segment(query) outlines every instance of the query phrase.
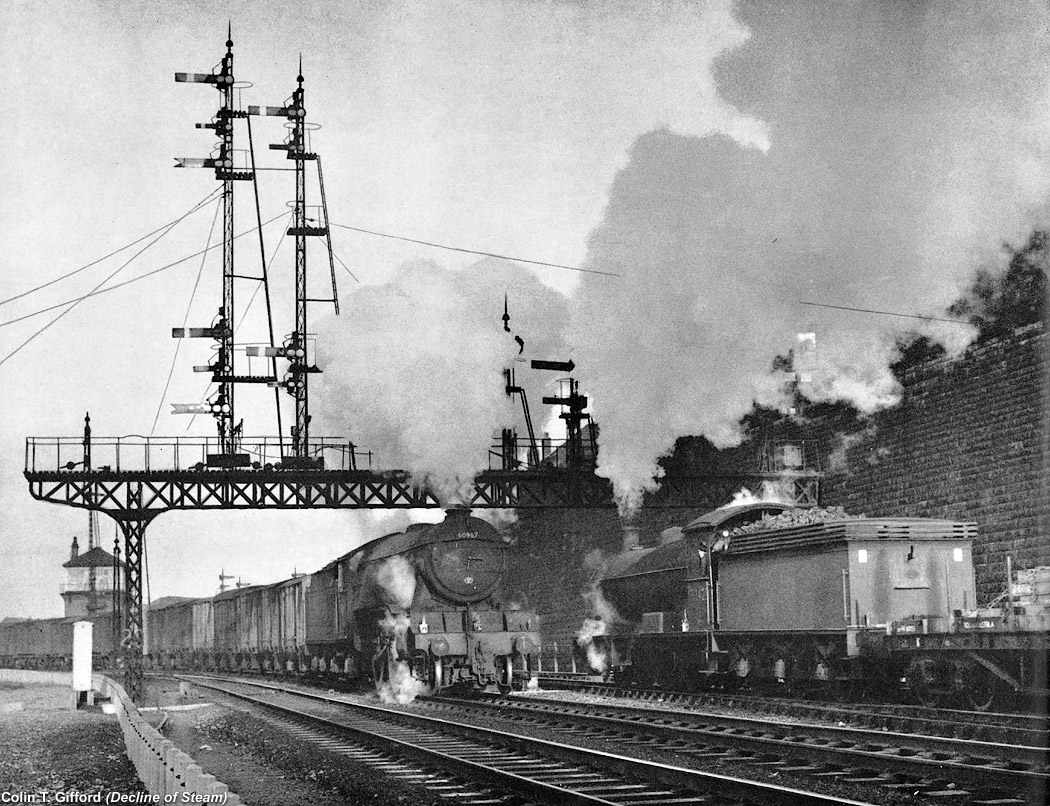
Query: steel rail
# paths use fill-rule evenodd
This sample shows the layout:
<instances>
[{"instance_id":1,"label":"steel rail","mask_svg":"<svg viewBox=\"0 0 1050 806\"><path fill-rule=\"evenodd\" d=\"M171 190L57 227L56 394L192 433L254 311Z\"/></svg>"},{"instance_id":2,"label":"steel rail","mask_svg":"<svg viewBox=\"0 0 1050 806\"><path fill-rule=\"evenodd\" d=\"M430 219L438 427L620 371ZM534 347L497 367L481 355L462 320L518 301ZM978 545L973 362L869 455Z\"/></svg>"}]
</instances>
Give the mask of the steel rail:
<instances>
[{"instance_id":1,"label":"steel rail","mask_svg":"<svg viewBox=\"0 0 1050 806\"><path fill-rule=\"evenodd\" d=\"M502 696L479 699L429 698L424 702L453 709L500 710L503 719L509 710L522 718L541 724L553 720L575 729L583 725L599 730L685 743L692 748L699 741L711 749L703 752L713 755L721 748L733 748L816 762L895 773L908 772L922 778L950 778L955 782L982 789L1008 787L1024 792L1046 787L1050 780L1046 770L1046 749L842 727L778 722L763 719L683 711L653 710L621 705L585 703Z\"/></svg>"},{"instance_id":2,"label":"steel rail","mask_svg":"<svg viewBox=\"0 0 1050 806\"><path fill-rule=\"evenodd\" d=\"M930 708L923 706L873 702L860 711L846 703L830 701L816 701L712 690L692 692L657 689L628 688L596 679L594 675L559 673L544 673L539 676L540 685L550 690L561 689L640 701L653 701L692 706L711 705L737 708L744 707L776 714L800 715L816 719L834 717L836 721L855 720L877 730L931 730L948 726L957 738L980 740L1045 747L1050 743L1046 714L982 712Z\"/></svg>"},{"instance_id":3,"label":"steel rail","mask_svg":"<svg viewBox=\"0 0 1050 806\"><path fill-rule=\"evenodd\" d=\"M867 803L699 770L685 768L427 716L284 687L244 680L214 682L215 678L181 675L177 678L257 705L310 721L336 731L353 733L368 740L461 772L465 776L519 792L526 791L553 804L576 803L627 806L631 804L704 803L706 793L748 804L776 804L784 806L873 806ZM258 689L363 714L372 722L388 723L384 733L339 721L229 689L229 685ZM677 790L650 790L637 780ZM392 733L390 723L409 730ZM609 770L623 779L608 778ZM508 758L507 747L515 754Z\"/></svg>"}]
</instances>

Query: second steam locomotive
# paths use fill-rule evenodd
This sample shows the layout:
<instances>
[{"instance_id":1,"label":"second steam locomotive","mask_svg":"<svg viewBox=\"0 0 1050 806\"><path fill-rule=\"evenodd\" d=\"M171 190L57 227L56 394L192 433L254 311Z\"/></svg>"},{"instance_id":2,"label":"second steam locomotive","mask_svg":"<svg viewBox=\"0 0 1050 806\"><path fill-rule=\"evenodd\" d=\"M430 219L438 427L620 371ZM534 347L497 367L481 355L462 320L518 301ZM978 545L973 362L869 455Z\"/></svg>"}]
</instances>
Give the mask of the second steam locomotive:
<instances>
[{"instance_id":1,"label":"second steam locomotive","mask_svg":"<svg viewBox=\"0 0 1050 806\"><path fill-rule=\"evenodd\" d=\"M723 507L699 518L680 530L668 530L660 545L642 549L627 538L623 552L608 559L596 582L605 617L587 651L591 666L630 684L675 688L769 685L799 690L838 689L853 696L895 696L902 683L918 700L981 709L1022 696L1045 697L1050 596L1035 597L1027 605L1011 594L1006 607L978 607L972 553L976 524L923 518L862 518L832 510L808 511L770 502Z\"/></svg>"}]
</instances>

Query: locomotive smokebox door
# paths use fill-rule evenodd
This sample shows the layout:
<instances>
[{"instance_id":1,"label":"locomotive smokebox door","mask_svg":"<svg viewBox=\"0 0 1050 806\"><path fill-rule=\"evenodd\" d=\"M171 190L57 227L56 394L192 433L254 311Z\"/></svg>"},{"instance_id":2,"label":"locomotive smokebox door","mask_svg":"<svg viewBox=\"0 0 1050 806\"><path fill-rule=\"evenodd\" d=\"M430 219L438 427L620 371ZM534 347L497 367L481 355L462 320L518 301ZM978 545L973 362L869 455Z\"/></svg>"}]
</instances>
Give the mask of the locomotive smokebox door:
<instances>
[{"instance_id":1,"label":"locomotive smokebox door","mask_svg":"<svg viewBox=\"0 0 1050 806\"><path fill-rule=\"evenodd\" d=\"M494 528L486 522L468 515L464 511L450 510L445 522L433 528L431 535L432 543L426 555L426 572L436 592L450 602L464 604L482 601L495 592L504 576L505 546Z\"/></svg>"},{"instance_id":2,"label":"locomotive smokebox door","mask_svg":"<svg viewBox=\"0 0 1050 806\"><path fill-rule=\"evenodd\" d=\"M503 564L503 550L500 545L481 540L468 538L433 545L428 553L427 564L433 581L440 592L450 600L457 603L469 603L483 600L493 593L501 580Z\"/></svg>"}]
</instances>

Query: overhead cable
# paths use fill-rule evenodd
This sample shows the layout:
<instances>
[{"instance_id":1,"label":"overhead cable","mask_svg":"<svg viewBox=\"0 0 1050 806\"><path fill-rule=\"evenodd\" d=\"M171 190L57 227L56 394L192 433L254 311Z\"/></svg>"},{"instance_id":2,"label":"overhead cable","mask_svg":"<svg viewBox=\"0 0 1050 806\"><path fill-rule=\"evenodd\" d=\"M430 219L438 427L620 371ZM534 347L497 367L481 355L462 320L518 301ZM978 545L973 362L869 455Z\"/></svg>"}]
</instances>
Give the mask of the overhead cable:
<instances>
[{"instance_id":1,"label":"overhead cable","mask_svg":"<svg viewBox=\"0 0 1050 806\"><path fill-rule=\"evenodd\" d=\"M234 328L234 335L238 332L245 320L260 290L265 284L264 278L257 278L258 283ZM287 234L287 226L282 231L281 236L264 269L264 275L273 263L280 248L284 241ZM202 404L210 392L213 384L209 383L200 401ZM188 422L186 431L188 433L198 414L194 413ZM282 213L281 216L286 216L290 219L293 213ZM274 374L276 378L276 363L273 362ZM235 342L234 346L243 346ZM279 393L280 387L274 387ZM267 221L263 226L271 222ZM278 404L278 416L279 414L279 402ZM271 343L273 339L271 334Z\"/></svg>"},{"instance_id":2,"label":"overhead cable","mask_svg":"<svg viewBox=\"0 0 1050 806\"><path fill-rule=\"evenodd\" d=\"M5 322L0 322L0 327L4 327L36 316L61 307L79 302L90 297L101 295L139 281L174 267L222 246L220 242L197 252L191 254L139 276L106 288L97 291L98 286L90 292L80 297L69 299L65 301ZM234 236L234 240L256 231L257 227L253 227ZM264 227L287 214L283 212L263 223Z\"/></svg>"},{"instance_id":3,"label":"overhead cable","mask_svg":"<svg viewBox=\"0 0 1050 806\"><path fill-rule=\"evenodd\" d=\"M0 305L15 301L75 275L104 261L154 235L182 219L176 219L129 243L83 266L19 294L0 301ZM202 205L196 205L195 210L200 209ZM219 188L212 192L218 194Z\"/></svg>"},{"instance_id":4,"label":"overhead cable","mask_svg":"<svg viewBox=\"0 0 1050 806\"><path fill-rule=\"evenodd\" d=\"M168 392L175 368L183 339L175 339L175 350L165 385L161 395L150 432L150 436L153 436ZM186 327L206 261L206 256L202 256L198 272L191 293L182 325ZM205 245L210 245L212 236L216 225L220 209L217 205Z\"/></svg>"},{"instance_id":5,"label":"overhead cable","mask_svg":"<svg viewBox=\"0 0 1050 806\"><path fill-rule=\"evenodd\" d=\"M819 303L804 301L798 301L798 304L810 306L882 315L918 319L922 320L944 322L962 325L970 325L970 323L964 320L944 318L931 316L884 311Z\"/></svg>"},{"instance_id":6,"label":"overhead cable","mask_svg":"<svg viewBox=\"0 0 1050 806\"><path fill-rule=\"evenodd\" d=\"M354 280L359 284L361 284L361 282L353 272L349 268L345 262L333 251L332 254L335 259Z\"/></svg>"},{"instance_id":7,"label":"overhead cable","mask_svg":"<svg viewBox=\"0 0 1050 806\"><path fill-rule=\"evenodd\" d=\"M621 277L617 273L539 261L494 253L447 245L391 234L374 231L343 224L334 223L331 225L361 233L423 245L446 250L478 255L493 258L554 268L564 269L578 272L608 276Z\"/></svg>"},{"instance_id":8,"label":"overhead cable","mask_svg":"<svg viewBox=\"0 0 1050 806\"><path fill-rule=\"evenodd\" d=\"M115 276L140 255L156 243L173 229L183 220L202 207L206 205L214 194L214 190L208 194L189 211L173 222L152 240L116 269L99 282L89 294L67 303L68 307L49 322L40 328L11 352L0 360L0 366L7 361L49 328L78 306L82 301L95 294L99 288Z\"/></svg>"}]
</instances>

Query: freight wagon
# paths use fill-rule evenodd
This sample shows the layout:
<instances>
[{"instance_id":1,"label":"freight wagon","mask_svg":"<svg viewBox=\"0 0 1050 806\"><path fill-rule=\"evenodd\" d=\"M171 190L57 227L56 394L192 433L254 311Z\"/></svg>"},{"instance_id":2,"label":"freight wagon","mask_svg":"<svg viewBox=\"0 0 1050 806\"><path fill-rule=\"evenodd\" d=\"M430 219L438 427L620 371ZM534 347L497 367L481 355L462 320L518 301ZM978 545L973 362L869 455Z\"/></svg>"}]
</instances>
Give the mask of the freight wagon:
<instances>
[{"instance_id":1,"label":"freight wagon","mask_svg":"<svg viewBox=\"0 0 1050 806\"><path fill-rule=\"evenodd\" d=\"M114 668L117 661L118 651L114 644L112 615L107 613L90 618L68 617L48 619L5 619L0 625L0 667L52 670L71 670L73 637L73 624L84 620L93 622L93 664L95 669Z\"/></svg>"}]
</instances>

